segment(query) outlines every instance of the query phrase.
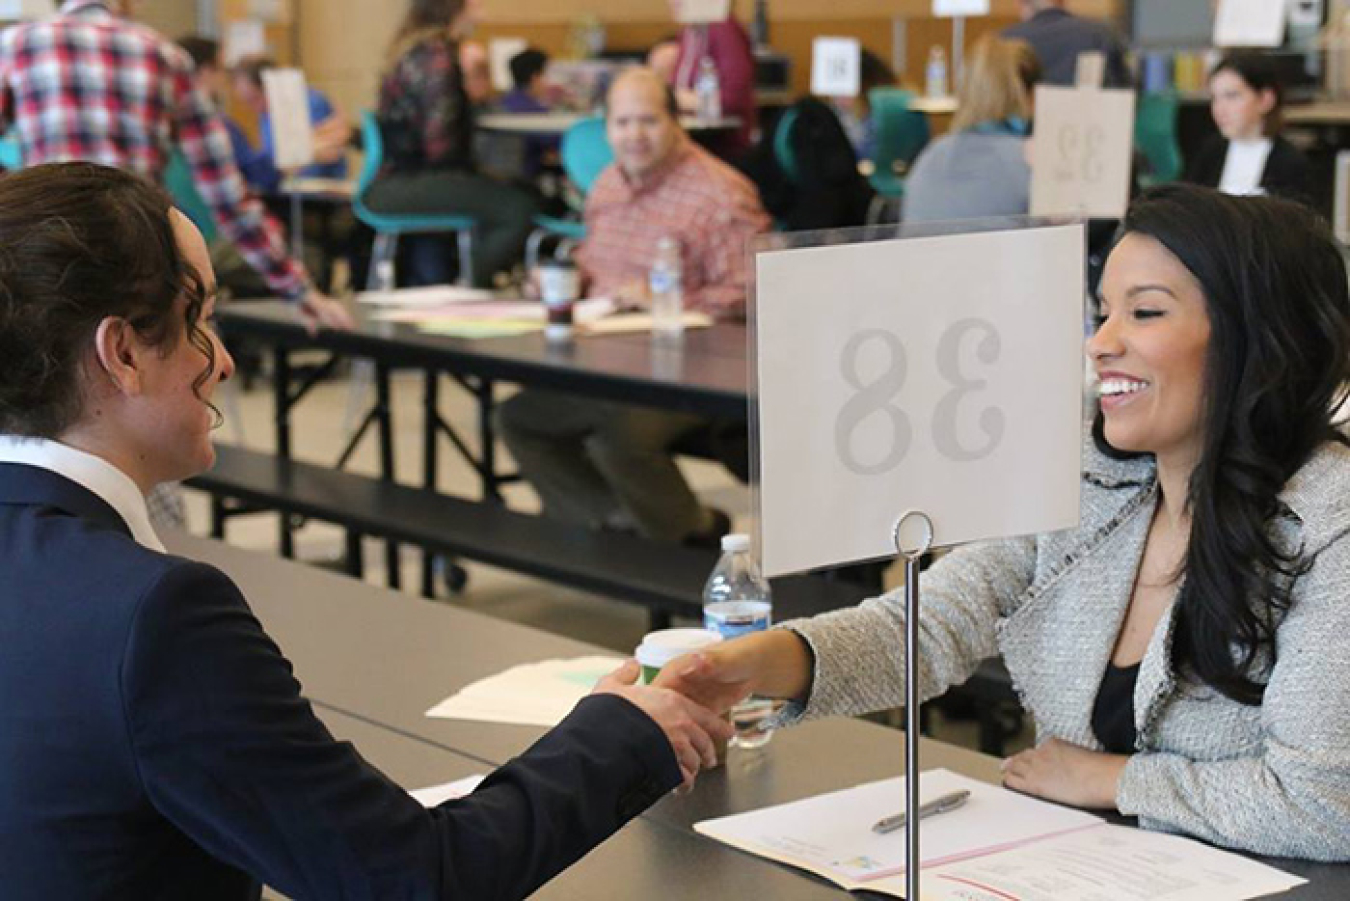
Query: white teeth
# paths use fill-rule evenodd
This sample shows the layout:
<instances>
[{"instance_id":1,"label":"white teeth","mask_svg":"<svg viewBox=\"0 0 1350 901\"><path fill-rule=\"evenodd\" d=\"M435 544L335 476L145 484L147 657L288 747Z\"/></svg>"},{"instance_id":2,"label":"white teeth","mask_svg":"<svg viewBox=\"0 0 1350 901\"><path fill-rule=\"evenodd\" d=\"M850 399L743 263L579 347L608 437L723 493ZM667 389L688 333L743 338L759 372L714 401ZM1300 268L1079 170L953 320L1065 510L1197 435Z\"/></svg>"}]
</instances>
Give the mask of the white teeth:
<instances>
[{"instance_id":1,"label":"white teeth","mask_svg":"<svg viewBox=\"0 0 1350 901\"><path fill-rule=\"evenodd\" d=\"M1147 382L1138 381L1127 379L1107 379L1100 382L1098 386L1098 392L1100 396L1116 396L1135 393L1143 390L1149 386Z\"/></svg>"}]
</instances>

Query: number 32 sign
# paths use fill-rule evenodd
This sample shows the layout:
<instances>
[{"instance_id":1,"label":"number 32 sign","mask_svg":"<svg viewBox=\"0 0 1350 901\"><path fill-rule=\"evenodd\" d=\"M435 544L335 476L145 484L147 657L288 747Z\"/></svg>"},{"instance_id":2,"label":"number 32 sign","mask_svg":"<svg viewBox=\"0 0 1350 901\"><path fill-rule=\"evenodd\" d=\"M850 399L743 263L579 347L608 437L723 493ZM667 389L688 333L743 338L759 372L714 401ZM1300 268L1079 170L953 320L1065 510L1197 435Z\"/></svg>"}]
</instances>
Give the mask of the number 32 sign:
<instances>
[{"instance_id":1,"label":"number 32 sign","mask_svg":"<svg viewBox=\"0 0 1350 901\"><path fill-rule=\"evenodd\" d=\"M756 342L760 511L764 568L772 575L894 554L891 529L901 512L917 508L931 516L938 545L1066 528L1077 523L1082 411L1082 323L1084 244L1082 225L1062 225L761 252L757 254Z\"/></svg>"}]
</instances>

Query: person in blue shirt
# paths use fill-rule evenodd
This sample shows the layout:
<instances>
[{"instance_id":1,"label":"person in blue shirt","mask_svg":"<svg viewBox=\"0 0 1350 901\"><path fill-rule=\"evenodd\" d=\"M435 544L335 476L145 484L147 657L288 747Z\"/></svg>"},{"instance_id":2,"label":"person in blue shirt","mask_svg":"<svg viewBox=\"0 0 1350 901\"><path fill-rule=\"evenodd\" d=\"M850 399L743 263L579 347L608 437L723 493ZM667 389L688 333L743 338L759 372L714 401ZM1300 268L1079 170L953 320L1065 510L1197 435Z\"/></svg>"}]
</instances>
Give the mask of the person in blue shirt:
<instances>
[{"instance_id":1,"label":"person in blue shirt","mask_svg":"<svg viewBox=\"0 0 1350 901\"><path fill-rule=\"evenodd\" d=\"M550 89L544 75L550 58L543 52L532 47L513 56L509 63L513 85L512 90L500 97L499 106L504 112L525 114L549 112L552 108L549 99ZM531 136L525 140L525 151L520 173L527 179L534 179L549 161L556 161L561 139L548 136Z\"/></svg>"},{"instance_id":2,"label":"person in blue shirt","mask_svg":"<svg viewBox=\"0 0 1350 901\"><path fill-rule=\"evenodd\" d=\"M256 150L250 143L246 149L235 144L236 159L251 187L262 194L278 193L284 175L274 164L274 139L263 84L263 72L276 66L275 62L265 57L246 57L232 69L231 86L236 99L258 113L260 145ZM352 135L351 125L336 109L326 96L311 86L308 90L309 115L314 127L314 146L316 162L295 173L298 177L345 180L348 174L345 152Z\"/></svg>"}]
</instances>

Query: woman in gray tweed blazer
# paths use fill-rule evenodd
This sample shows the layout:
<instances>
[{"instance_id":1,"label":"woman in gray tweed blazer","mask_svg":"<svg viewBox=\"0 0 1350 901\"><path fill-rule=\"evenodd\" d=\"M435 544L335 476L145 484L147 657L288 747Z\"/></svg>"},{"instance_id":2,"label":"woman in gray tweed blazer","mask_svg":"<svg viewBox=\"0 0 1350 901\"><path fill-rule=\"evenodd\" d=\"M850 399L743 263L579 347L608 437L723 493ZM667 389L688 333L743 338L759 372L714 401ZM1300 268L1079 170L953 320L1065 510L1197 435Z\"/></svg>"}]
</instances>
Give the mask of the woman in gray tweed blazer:
<instances>
[{"instance_id":1,"label":"woman in gray tweed blazer","mask_svg":"<svg viewBox=\"0 0 1350 901\"><path fill-rule=\"evenodd\" d=\"M963 547L942 558L924 578L922 694L930 698L967 679L981 660L1001 652L1038 730L1038 746L1004 762L1004 781L1010 787L1061 802L1137 815L1145 827L1179 832L1255 853L1327 860L1350 860L1350 503L1350 450L1330 421L1350 379L1350 305L1345 264L1325 225L1294 204L1265 198L1229 198L1199 187L1169 186L1144 194L1131 208L1104 272L1099 327L1086 348L1098 373L1099 409L1084 460L1081 526L1074 530ZM725 705L749 692L790 700L784 720L885 709L903 703L903 600L899 592L731 643L666 669L667 682L713 705Z\"/></svg>"}]
</instances>

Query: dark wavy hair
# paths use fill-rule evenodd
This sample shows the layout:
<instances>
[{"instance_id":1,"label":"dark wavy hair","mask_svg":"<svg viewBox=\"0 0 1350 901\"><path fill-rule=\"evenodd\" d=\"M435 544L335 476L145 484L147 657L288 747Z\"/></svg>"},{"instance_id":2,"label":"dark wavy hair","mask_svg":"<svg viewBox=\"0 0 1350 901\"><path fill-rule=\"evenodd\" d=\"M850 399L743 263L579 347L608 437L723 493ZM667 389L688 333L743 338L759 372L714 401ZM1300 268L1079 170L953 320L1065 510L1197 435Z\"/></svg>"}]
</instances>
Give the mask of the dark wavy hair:
<instances>
[{"instance_id":1,"label":"dark wavy hair","mask_svg":"<svg viewBox=\"0 0 1350 901\"><path fill-rule=\"evenodd\" d=\"M206 299L203 278L181 254L170 218L171 200L162 189L128 172L88 163L60 163L30 167L0 178L0 433L55 438L79 420L83 410L85 367L99 323L108 317L123 317L147 342L168 354L185 335L208 363L193 388L199 390L216 366L214 342L201 330L200 317ZM175 313L178 297L188 300L183 314Z\"/></svg>"},{"instance_id":2,"label":"dark wavy hair","mask_svg":"<svg viewBox=\"0 0 1350 901\"><path fill-rule=\"evenodd\" d=\"M1274 98L1272 109L1265 117L1263 124L1263 134L1268 137L1277 136L1283 129L1284 88L1279 69L1274 59L1266 54L1250 51L1236 51L1224 56L1209 73L1209 80L1222 71L1229 71L1235 74L1250 88L1258 93L1271 90Z\"/></svg>"},{"instance_id":3,"label":"dark wavy hair","mask_svg":"<svg viewBox=\"0 0 1350 901\"><path fill-rule=\"evenodd\" d=\"M1325 223L1304 206L1271 197L1229 197L1211 189L1177 184L1148 190L1130 206L1120 232L1155 238L1187 268L1203 288L1211 329L1204 374L1203 451L1187 488L1192 531L1183 565L1172 650L1174 665L1236 701L1257 705L1264 694L1264 676L1275 657L1274 636L1280 616L1290 605L1293 582L1309 565L1299 548L1281 549L1272 535L1272 522L1286 513L1278 497L1285 484L1323 442L1346 440L1331 422L1350 382L1350 292L1342 253ZM1100 409L1092 429L1098 448L1114 457L1138 456L1113 449L1105 439Z\"/></svg>"}]
</instances>

